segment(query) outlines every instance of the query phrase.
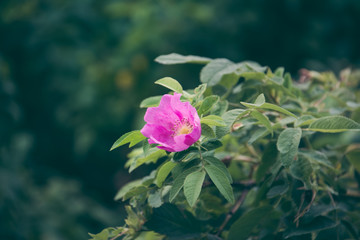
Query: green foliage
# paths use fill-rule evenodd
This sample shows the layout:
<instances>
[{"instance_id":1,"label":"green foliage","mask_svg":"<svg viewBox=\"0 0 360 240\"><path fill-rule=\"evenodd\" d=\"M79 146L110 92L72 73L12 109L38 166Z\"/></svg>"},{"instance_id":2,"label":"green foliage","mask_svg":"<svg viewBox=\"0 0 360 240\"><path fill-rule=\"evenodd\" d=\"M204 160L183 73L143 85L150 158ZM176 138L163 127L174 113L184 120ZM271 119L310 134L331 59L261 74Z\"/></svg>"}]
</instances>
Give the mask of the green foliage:
<instances>
[{"instance_id":1,"label":"green foliage","mask_svg":"<svg viewBox=\"0 0 360 240\"><path fill-rule=\"evenodd\" d=\"M184 91L179 82L171 78L163 78L155 82L174 92L183 93L183 100L191 103L198 111L202 128L202 137L192 146L182 152L168 153L144 142L144 147L133 149L125 166L131 172L144 164L162 162L150 175L125 185L117 194L116 199L130 200L129 217L122 229L126 238L135 239L145 232L152 231L170 239L284 239L298 237L331 235L331 231L337 230L340 239L358 235L356 228L360 219L360 211L349 210L359 206L348 198L347 192L359 184L354 175L358 174L358 142L359 118L351 112L358 109L358 104L343 111L345 116L333 115L333 108L341 105L345 101L358 102L360 97L358 89L350 89L346 82L337 82L333 75L313 72L307 83L297 83L280 67L273 72L268 68L253 62L234 63L226 59L211 59L171 54L157 58L158 62L166 64L194 63L205 64L200 74L200 80L203 84L194 89ZM124 135L115 143L114 148L130 142L130 147L145 139L137 130ZM324 134L336 134L345 140L326 141ZM157 98L144 100L142 106L154 106L158 102ZM338 96L330 101L315 91L326 91L328 96ZM109 232L99 232L101 237ZM347 208L339 208L344 203ZM338 95L342 91L348 93ZM360 78L355 78L359 84Z\"/></svg>"},{"instance_id":2,"label":"green foliage","mask_svg":"<svg viewBox=\"0 0 360 240\"><path fill-rule=\"evenodd\" d=\"M175 79L168 77L166 77L156 81L155 84L158 84L163 86L173 91L178 93L182 93L183 91L182 86Z\"/></svg>"}]
</instances>

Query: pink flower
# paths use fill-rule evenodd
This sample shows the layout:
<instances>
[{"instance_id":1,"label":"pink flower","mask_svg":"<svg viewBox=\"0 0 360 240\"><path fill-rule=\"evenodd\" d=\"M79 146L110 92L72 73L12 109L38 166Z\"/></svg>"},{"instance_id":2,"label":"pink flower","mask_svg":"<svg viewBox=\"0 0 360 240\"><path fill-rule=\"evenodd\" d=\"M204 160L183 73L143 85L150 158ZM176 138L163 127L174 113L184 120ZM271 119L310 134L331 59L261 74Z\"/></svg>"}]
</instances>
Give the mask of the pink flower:
<instances>
[{"instance_id":1,"label":"pink flower","mask_svg":"<svg viewBox=\"0 0 360 240\"><path fill-rule=\"evenodd\" d=\"M172 95L167 94L162 97L158 107L152 107L148 108L144 117L146 124L141 130L141 132L144 136L149 138L148 141L151 144L159 144L158 148L171 152L179 152L187 149L201 137L201 126L198 114L195 108L188 102L181 102L180 100L181 94L175 93Z\"/></svg>"}]
</instances>

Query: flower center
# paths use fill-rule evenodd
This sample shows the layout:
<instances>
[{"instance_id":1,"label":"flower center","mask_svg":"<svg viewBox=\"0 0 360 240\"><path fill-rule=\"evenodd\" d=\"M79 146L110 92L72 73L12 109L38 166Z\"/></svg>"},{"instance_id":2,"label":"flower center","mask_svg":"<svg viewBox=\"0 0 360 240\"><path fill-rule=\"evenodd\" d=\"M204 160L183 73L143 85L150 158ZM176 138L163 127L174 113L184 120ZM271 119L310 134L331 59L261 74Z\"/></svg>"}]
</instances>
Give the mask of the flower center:
<instances>
[{"instance_id":1,"label":"flower center","mask_svg":"<svg viewBox=\"0 0 360 240\"><path fill-rule=\"evenodd\" d=\"M174 133L173 132L173 136L177 136L185 134L188 134L192 132L193 130L193 125L188 121L189 120L185 118L181 120L182 121L177 120L174 125L172 129Z\"/></svg>"}]
</instances>

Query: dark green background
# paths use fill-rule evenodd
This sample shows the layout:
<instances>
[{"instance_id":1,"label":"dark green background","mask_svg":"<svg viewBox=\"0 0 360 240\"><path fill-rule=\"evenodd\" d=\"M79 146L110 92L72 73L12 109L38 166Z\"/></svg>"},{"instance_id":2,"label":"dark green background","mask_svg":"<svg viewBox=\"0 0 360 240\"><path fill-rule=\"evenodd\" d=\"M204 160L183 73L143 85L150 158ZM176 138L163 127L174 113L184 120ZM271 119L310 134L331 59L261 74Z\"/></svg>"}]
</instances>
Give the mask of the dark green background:
<instances>
[{"instance_id":1,"label":"dark green background","mask_svg":"<svg viewBox=\"0 0 360 240\"><path fill-rule=\"evenodd\" d=\"M258 0L190 1L162 0L158 1L62 0L1 0L0 6L0 239L87 239L87 232L98 232L105 227L122 225L122 205L113 201L113 197L120 186L131 179L141 177L145 171L140 169L129 175L123 167L128 149L124 147L109 153L109 148L116 139L127 131L140 128L143 112L137 107L144 97L166 93L162 87L153 85L154 81L165 76L171 76L188 88L198 85L199 66L162 66L152 61L156 56L173 52L205 56L213 58L224 57L236 61L253 60L273 68L283 66L295 76L300 68L337 71L348 66L360 66L360 0L292 0L272 1Z\"/></svg>"}]
</instances>

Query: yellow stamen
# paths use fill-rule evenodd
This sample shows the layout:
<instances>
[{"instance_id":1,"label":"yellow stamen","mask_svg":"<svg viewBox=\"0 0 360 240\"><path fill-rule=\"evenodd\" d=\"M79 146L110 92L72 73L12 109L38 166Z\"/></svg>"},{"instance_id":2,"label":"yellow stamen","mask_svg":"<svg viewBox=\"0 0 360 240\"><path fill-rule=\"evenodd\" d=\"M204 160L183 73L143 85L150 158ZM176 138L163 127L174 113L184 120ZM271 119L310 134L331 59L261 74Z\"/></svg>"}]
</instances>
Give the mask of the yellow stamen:
<instances>
[{"instance_id":1,"label":"yellow stamen","mask_svg":"<svg viewBox=\"0 0 360 240\"><path fill-rule=\"evenodd\" d=\"M192 129L185 125L183 126L177 131L177 135L188 134L192 132Z\"/></svg>"}]
</instances>

